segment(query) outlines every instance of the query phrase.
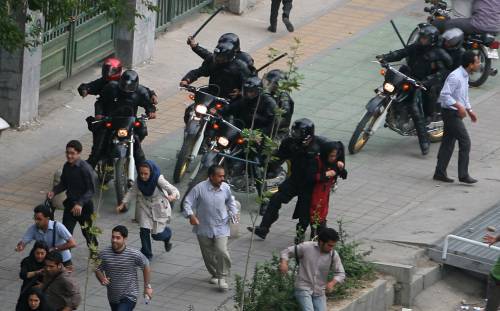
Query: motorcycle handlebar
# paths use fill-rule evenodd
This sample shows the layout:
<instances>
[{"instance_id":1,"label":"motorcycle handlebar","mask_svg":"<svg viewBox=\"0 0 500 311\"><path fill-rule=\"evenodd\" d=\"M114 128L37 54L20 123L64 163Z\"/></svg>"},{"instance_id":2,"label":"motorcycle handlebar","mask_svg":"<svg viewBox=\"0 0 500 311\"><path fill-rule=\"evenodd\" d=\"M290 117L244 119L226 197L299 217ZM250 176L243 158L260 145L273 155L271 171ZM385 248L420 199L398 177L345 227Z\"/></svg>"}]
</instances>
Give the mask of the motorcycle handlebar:
<instances>
[{"instance_id":1,"label":"motorcycle handlebar","mask_svg":"<svg viewBox=\"0 0 500 311\"><path fill-rule=\"evenodd\" d=\"M216 96L200 90L202 88L200 87L196 87L188 85L188 86L179 87L180 90L185 90L192 93L200 93L206 95L212 96L215 100L223 102L227 104L229 104L228 100L224 98L218 97Z\"/></svg>"},{"instance_id":2,"label":"motorcycle handlebar","mask_svg":"<svg viewBox=\"0 0 500 311\"><path fill-rule=\"evenodd\" d=\"M403 76L405 79L416 87L425 91L428 89L420 82L419 82L412 78L402 73L398 70L393 67L387 62L386 62L382 59L376 61L375 62L379 63L382 67L388 70L391 70L396 72Z\"/></svg>"}]
</instances>

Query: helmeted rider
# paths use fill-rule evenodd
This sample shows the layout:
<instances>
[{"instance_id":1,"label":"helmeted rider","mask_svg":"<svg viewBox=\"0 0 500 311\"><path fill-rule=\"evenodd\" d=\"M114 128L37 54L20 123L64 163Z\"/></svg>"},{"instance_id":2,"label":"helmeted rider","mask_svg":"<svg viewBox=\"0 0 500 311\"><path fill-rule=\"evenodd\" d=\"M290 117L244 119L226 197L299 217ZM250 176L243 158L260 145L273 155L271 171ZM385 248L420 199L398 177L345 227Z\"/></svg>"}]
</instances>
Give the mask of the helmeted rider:
<instances>
[{"instance_id":1,"label":"helmeted rider","mask_svg":"<svg viewBox=\"0 0 500 311\"><path fill-rule=\"evenodd\" d=\"M102 91L100 96L97 101L96 106L96 114L111 117L123 117L136 116L139 107L143 107L149 119L156 119L156 107L152 104L149 93L145 87L139 84L139 75L133 70L126 70L121 76L119 81L112 81L107 84ZM147 135L147 129L143 126L135 130L134 157L137 165L147 160L141 147L141 142ZM95 141L90 155L88 161L94 168L98 162L108 136L106 131L101 131L99 136Z\"/></svg>"},{"instance_id":2,"label":"helmeted rider","mask_svg":"<svg viewBox=\"0 0 500 311\"><path fill-rule=\"evenodd\" d=\"M254 61L250 54L245 52L241 51L240 46L240 40L238 36L234 33L224 33L219 39L217 44L224 43L228 43L233 44L235 51L235 58L240 60L247 64L249 69L252 73L255 72ZM187 43L191 48L193 52L194 52L204 60L209 59L213 57L213 53L201 46L195 40L192 36L188 36Z\"/></svg>"},{"instance_id":3,"label":"helmeted rider","mask_svg":"<svg viewBox=\"0 0 500 311\"><path fill-rule=\"evenodd\" d=\"M277 105L273 97L263 91L263 87L262 80L256 76L251 76L244 81L242 91L243 89L242 96L225 107L220 113L226 118L230 116L243 122L245 128L249 128L253 125L253 129L259 129L266 135L270 136L272 132Z\"/></svg>"},{"instance_id":4,"label":"helmeted rider","mask_svg":"<svg viewBox=\"0 0 500 311\"><path fill-rule=\"evenodd\" d=\"M209 84L208 91L212 94L224 98L229 98L233 99L239 96L243 82L250 74L247 64L236 58L236 53L235 46L229 42L219 43L214 50L213 57L206 59L199 68L189 71L182 79L179 86L186 86L194 82L202 76L209 77Z\"/></svg>"},{"instance_id":5,"label":"helmeted rider","mask_svg":"<svg viewBox=\"0 0 500 311\"><path fill-rule=\"evenodd\" d=\"M290 137L283 139L269 166L280 166L284 161L289 160L291 164L290 174L283 183L279 185L279 190L271 197L266 209L261 207L261 213L263 217L259 226L255 227L255 234L265 240L271 226L278 218L280 209L282 204L290 202L295 196L299 196L299 201L296 206L293 216L294 219L303 217L309 213L310 202L306 197L310 197L312 190L313 184L307 182L307 172L311 169L315 167L315 159L319 155L322 145L327 142L326 138L316 136L314 123L310 119L304 118L295 121L292 126ZM253 230L253 227L248 227L249 232Z\"/></svg>"},{"instance_id":6,"label":"helmeted rider","mask_svg":"<svg viewBox=\"0 0 500 311\"><path fill-rule=\"evenodd\" d=\"M286 75L283 71L278 69L273 69L275 70L271 70L264 75L262 80L263 84L264 91L272 96L275 100L279 108L285 111L282 115L282 119L279 127L280 133L288 133L292 118L294 110L294 102L289 93L285 91L279 89L279 83L286 79Z\"/></svg>"},{"instance_id":7,"label":"helmeted rider","mask_svg":"<svg viewBox=\"0 0 500 311\"><path fill-rule=\"evenodd\" d=\"M458 28L453 28L446 31L442 34L443 43L442 44L443 47L452 58L453 62L452 70L453 70L461 66L462 55L466 51L463 47L464 37L464 32Z\"/></svg>"},{"instance_id":8,"label":"helmeted rider","mask_svg":"<svg viewBox=\"0 0 500 311\"><path fill-rule=\"evenodd\" d=\"M440 37L438 29L432 25L426 24L420 28L418 40L405 48L386 54L376 56L380 61L389 62L399 61L405 57L407 60L407 66L401 66L400 71L423 83L428 91L415 90L413 96L409 96L407 100L408 111L414 122L421 150L424 156L428 153L430 144L426 128L426 121L418 101L422 101L423 112L429 117L434 117L437 109L437 100L444 81L452 68L453 61L450 55L439 45Z\"/></svg>"}]
</instances>

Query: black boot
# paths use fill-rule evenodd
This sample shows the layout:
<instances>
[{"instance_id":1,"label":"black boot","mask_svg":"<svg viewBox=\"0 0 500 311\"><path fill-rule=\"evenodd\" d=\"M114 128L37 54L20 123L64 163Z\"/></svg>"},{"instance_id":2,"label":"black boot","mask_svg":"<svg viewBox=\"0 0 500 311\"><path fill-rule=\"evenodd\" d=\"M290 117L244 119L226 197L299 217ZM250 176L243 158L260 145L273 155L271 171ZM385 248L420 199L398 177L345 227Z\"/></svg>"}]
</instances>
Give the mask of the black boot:
<instances>
[{"instance_id":1,"label":"black boot","mask_svg":"<svg viewBox=\"0 0 500 311\"><path fill-rule=\"evenodd\" d=\"M288 17L283 17L283 19L282 20L286 27L289 32L294 32L294 27L292 23L290 21Z\"/></svg>"},{"instance_id":2,"label":"black boot","mask_svg":"<svg viewBox=\"0 0 500 311\"><path fill-rule=\"evenodd\" d=\"M276 33L277 29L277 25L276 24L272 24L266 29L269 31L273 33Z\"/></svg>"},{"instance_id":3,"label":"black boot","mask_svg":"<svg viewBox=\"0 0 500 311\"><path fill-rule=\"evenodd\" d=\"M430 147L430 143L427 141L425 141L420 143L420 147L421 149L422 155L427 155L429 152Z\"/></svg>"},{"instance_id":4,"label":"black boot","mask_svg":"<svg viewBox=\"0 0 500 311\"><path fill-rule=\"evenodd\" d=\"M255 230L255 235L259 236L260 238L264 240L266 237L269 231L269 229L259 226L254 227L256 228L252 227L247 227L247 230L251 232Z\"/></svg>"}]
</instances>

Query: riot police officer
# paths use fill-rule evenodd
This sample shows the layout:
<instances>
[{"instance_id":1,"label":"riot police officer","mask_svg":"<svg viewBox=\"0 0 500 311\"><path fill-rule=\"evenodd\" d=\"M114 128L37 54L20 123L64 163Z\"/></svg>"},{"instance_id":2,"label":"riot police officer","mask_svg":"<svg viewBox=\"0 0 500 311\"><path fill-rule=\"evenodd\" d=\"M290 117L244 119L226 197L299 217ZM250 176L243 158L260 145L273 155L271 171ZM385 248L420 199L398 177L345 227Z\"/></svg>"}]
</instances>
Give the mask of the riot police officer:
<instances>
[{"instance_id":1,"label":"riot police officer","mask_svg":"<svg viewBox=\"0 0 500 311\"><path fill-rule=\"evenodd\" d=\"M243 82L250 74L247 64L236 58L236 53L235 46L227 42L219 43L215 49L212 58L205 59L199 68L189 71L182 79L179 86L186 86L192 83L202 76L209 77L209 83L208 92L214 95L225 98L235 98L239 95Z\"/></svg>"},{"instance_id":2,"label":"riot police officer","mask_svg":"<svg viewBox=\"0 0 500 311\"><path fill-rule=\"evenodd\" d=\"M150 120L156 118L156 109L150 100L149 93L145 87L139 84L139 75L133 70L127 70L121 76L119 81L112 81L107 84L102 91L100 96L96 103L96 114L112 117L132 116L136 116L139 107L143 107ZM88 160L92 167L96 166L107 138L107 131L100 131L99 137L95 140L93 148ZM137 164L143 163L146 159L143 151L141 147L141 142L147 135L147 131L146 127L142 127L135 133L136 137L134 147L134 157Z\"/></svg>"},{"instance_id":3,"label":"riot police officer","mask_svg":"<svg viewBox=\"0 0 500 311\"><path fill-rule=\"evenodd\" d=\"M294 102L289 93L286 91L279 90L279 82L287 78L285 74L282 70L275 69L268 72L264 75L262 80L263 82L264 91L272 96L275 100L279 108L283 110L279 127L280 136L284 134L288 134L289 129L294 110Z\"/></svg>"},{"instance_id":4,"label":"riot police officer","mask_svg":"<svg viewBox=\"0 0 500 311\"><path fill-rule=\"evenodd\" d=\"M303 118L295 121L292 126L291 136L283 140L278 149L270 166L279 166L288 159L291 163L291 175L279 186L279 190L270 199L267 208L261 210L263 217L259 226L254 228L248 227L249 232L255 229L255 234L265 240L271 226L279 218L279 211L283 203L287 203L297 196L310 196L313 185L307 182L307 171L314 167L316 156L320 155L321 146L327 141L326 138L320 137L315 135L314 123L309 119ZM302 204L296 204L293 219L302 218L304 213L309 213L310 200L304 199Z\"/></svg>"},{"instance_id":5,"label":"riot police officer","mask_svg":"<svg viewBox=\"0 0 500 311\"><path fill-rule=\"evenodd\" d=\"M250 128L253 122L253 128L261 130L266 135L270 136L273 131L273 127L277 105L273 97L268 94L263 92L263 87L262 80L256 76L251 76L244 81L242 90L243 90L242 96L223 109L221 112L224 117L232 116L235 119L242 121L244 128Z\"/></svg>"},{"instance_id":6,"label":"riot police officer","mask_svg":"<svg viewBox=\"0 0 500 311\"><path fill-rule=\"evenodd\" d=\"M248 65L249 70L253 73L255 72L254 61L250 54L245 52L241 51L240 44L240 40L238 36L234 33L224 33L219 39L217 44L224 43L228 43L233 44L235 51L235 58L242 61ZM187 43L191 48L193 52L194 52L204 60L209 59L213 57L213 53L212 53L197 43L192 36L188 36Z\"/></svg>"},{"instance_id":7,"label":"riot police officer","mask_svg":"<svg viewBox=\"0 0 500 311\"><path fill-rule=\"evenodd\" d=\"M419 37L417 42L399 50L382 55L378 55L377 59L388 62L399 61L406 57L408 66L402 66L401 71L422 82L427 89L424 93L419 90L414 91L414 96L409 96L407 104L408 111L412 118L416 129L422 154L426 155L429 151L430 142L427 134L425 118L418 101L421 101L425 114L431 118L436 111L437 103L437 98L444 82L452 67L453 62L450 56L444 49L439 46L440 35L438 29L431 25L427 24L420 28Z\"/></svg>"}]
</instances>

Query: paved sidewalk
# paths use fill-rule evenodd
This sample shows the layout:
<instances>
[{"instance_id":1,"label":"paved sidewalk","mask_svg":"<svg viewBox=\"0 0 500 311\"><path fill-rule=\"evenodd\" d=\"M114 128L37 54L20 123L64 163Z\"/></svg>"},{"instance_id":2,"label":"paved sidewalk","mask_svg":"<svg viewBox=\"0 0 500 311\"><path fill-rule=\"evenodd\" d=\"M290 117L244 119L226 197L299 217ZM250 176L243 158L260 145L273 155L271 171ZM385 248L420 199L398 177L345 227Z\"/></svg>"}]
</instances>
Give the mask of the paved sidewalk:
<instances>
[{"instance_id":1,"label":"paved sidewalk","mask_svg":"<svg viewBox=\"0 0 500 311\"><path fill-rule=\"evenodd\" d=\"M410 242L414 244L429 244L460 224L499 201L498 184L500 142L495 138L496 116L500 113L499 96L500 79L492 78L481 89L472 89L471 93L480 123L470 126L473 145L471 173L481 181L475 186L441 185L431 180L438 145L433 145L427 158L420 156L416 138L401 137L387 129L380 129L360 154L348 157L349 179L340 184L338 191L334 194L330 222L341 217L345 222L347 231L368 245L373 243L376 247L372 259L404 263L411 259L409 255L393 245L391 241ZM386 0L367 1L355 0L342 5L299 27L293 36L300 36L305 44L301 70L305 75L304 87L293 97L297 103L296 118L307 116L316 122L319 134L347 142L363 112L364 106L373 93L373 89L382 82L377 65L370 62L376 54L400 47L399 43L388 23L389 17L398 14L395 19L404 36L408 36L413 27L424 18L420 8L405 9L403 5L411 2L398 2L398 7ZM229 301L232 293L220 294L208 283L208 276L203 265L196 240L185 220L178 216L173 220L174 247L171 253L166 254L162 252L160 243L154 243L153 283L156 293L151 306L145 306L141 300L136 310L187 310L190 305L196 310L213 310L222 303ZM31 208L43 198L43 191L48 188L53 170L63 162L62 155L58 155L21 177L0 186L0 232L7 236L0 248L0 298L7 310L11 310L17 297L20 284L17 274L21 255L13 252L13 247L27 226L32 223ZM158 162L169 179L174 162L175 153L180 145L182 103L185 95L182 94L161 103L160 120L148 123L152 133L148 138L145 150L148 157ZM292 204L283 208L280 219L266 241L256 241L250 264L270 258L272 252L282 249L293 241L295 222L291 220ZM127 215L117 215L113 212L114 195L112 190L104 193L99 222L104 231L100 245L107 245L111 227L121 222L131 229L130 243L134 246L139 246L138 229L130 220L132 212ZM250 238L243 228L250 222L247 212L254 199L239 196L244 206L240 238L231 240L230 251L233 261L233 274L242 272ZM86 310L108 310L105 292L91 274L87 294ZM87 254L81 234L75 231L79 246L75 249L76 273L82 285L85 278L84 268ZM267 46L263 44L254 54L257 63L264 63ZM286 47L293 35L286 35L269 45L276 47ZM455 176L456 167L454 159L448 174Z\"/></svg>"}]
</instances>

